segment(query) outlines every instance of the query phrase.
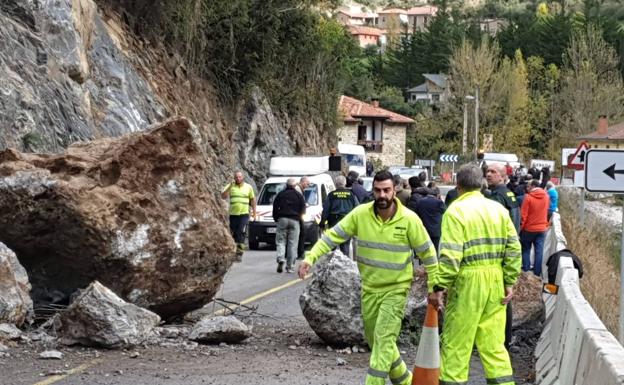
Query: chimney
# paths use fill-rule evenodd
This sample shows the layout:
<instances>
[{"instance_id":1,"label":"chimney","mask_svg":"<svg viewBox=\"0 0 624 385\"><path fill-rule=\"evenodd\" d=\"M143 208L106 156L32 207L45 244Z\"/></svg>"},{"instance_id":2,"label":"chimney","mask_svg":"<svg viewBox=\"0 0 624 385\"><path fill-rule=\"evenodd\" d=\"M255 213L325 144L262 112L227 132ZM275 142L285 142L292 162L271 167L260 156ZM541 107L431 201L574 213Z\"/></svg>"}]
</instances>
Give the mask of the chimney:
<instances>
[{"instance_id":1,"label":"chimney","mask_svg":"<svg viewBox=\"0 0 624 385\"><path fill-rule=\"evenodd\" d=\"M599 116L598 125L598 134L601 135L607 135L608 133L608 120L606 116L607 115L601 115Z\"/></svg>"},{"instance_id":2,"label":"chimney","mask_svg":"<svg viewBox=\"0 0 624 385\"><path fill-rule=\"evenodd\" d=\"M371 103L374 107L378 108L379 106L379 99L375 98L373 98L371 99Z\"/></svg>"}]
</instances>

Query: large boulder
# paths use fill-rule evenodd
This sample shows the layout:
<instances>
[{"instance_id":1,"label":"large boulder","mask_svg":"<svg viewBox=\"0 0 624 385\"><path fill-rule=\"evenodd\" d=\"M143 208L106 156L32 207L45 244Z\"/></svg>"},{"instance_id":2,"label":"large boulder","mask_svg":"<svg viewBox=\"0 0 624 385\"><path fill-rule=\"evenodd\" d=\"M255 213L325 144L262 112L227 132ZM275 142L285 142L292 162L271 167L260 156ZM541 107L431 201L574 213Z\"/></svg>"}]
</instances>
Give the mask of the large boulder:
<instances>
[{"instance_id":1,"label":"large boulder","mask_svg":"<svg viewBox=\"0 0 624 385\"><path fill-rule=\"evenodd\" d=\"M242 322L233 316L215 316L217 317L204 318L197 323L190 332L188 337L190 340L202 343L217 344L222 342L229 343L238 343L248 338L252 335L251 329Z\"/></svg>"},{"instance_id":2,"label":"large boulder","mask_svg":"<svg viewBox=\"0 0 624 385\"><path fill-rule=\"evenodd\" d=\"M124 301L107 288L95 281L76 298L69 308L54 317L54 328L62 343L69 345L78 344L109 348L119 348L135 346L147 340L151 335L154 329L160 322L159 316L147 310Z\"/></svg>"},{"instance_id":3,"label":"large boulder","mask_svg":"<svg viewBox=\"0 0 624 385\"><path fill-rule=\"evenodd\" d=\"M361 284L356 262L343 254L338 249L333 253L323 257L316 265L316 271L299 299L302 312L308 323L315 333L326 343L337 346L366 345L361 314Z\"/></svg>"},{"instance_id":4,"label":"large boulder","mask_svg":"<svg viewBox=\"0 0 624 385\"><path fill-rule=\"evenodd\" d=\"M414 270L414 280L408 296L402 327L401 333L399 338L400 342L405 343L418 344L419 342L427 308L427 275L423 265Z\"/></svg>"},{"instance_id":5,"label":"large boulder","mask_svg":"<svg viewBox=\"0 0 624 385\"><path fill-rule=\"evenodd\" d=\"M70 146L65 153L58 155L25 154L11 149L0 152L0 239L16 253L29 274L35 302L65 301L72 292L98 280L128 301L152 310L165 317L184 313L199 308L213 298L234 258L234 244L229 234L225 207L217 192L209 190L206 178L214 167L204 155L200 135L187 119L182 118L169 121L147 131L118 138L108 138Z\"/></svg>"},{"instance_id":6,"label":"large boulder","mask_svg":"<svg viewBox=\"0 0 624 385\"><path fill-rule=\"evenodd\" d=\"M20 264L14 252L9 249L4 244L0 243L0 323L11 323L19 326L26 320L32 318L33 312L33 303L30 297L30 292L31 288L26 271Z\"/></svg>"}]
</instances>

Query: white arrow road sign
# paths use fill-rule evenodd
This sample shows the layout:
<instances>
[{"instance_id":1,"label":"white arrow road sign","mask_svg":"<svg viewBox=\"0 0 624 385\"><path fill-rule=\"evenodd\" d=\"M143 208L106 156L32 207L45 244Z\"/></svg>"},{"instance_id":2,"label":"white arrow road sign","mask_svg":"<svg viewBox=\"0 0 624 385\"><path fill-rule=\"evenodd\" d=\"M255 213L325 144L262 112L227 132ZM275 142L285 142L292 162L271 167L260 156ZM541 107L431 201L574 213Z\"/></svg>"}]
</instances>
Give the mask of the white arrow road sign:
<instances>
[{"instance_id":1,"label":"white arrow road sign","mask_svg":"<svg viewBox=\"0 0 624 385\"><path fill-rule=\"evenodd\" d=\"M585 187L587 191L596 192L624 193L624 150L609 150L593 149L586 152L585 165Z\"/></svg>"}]
</instances>

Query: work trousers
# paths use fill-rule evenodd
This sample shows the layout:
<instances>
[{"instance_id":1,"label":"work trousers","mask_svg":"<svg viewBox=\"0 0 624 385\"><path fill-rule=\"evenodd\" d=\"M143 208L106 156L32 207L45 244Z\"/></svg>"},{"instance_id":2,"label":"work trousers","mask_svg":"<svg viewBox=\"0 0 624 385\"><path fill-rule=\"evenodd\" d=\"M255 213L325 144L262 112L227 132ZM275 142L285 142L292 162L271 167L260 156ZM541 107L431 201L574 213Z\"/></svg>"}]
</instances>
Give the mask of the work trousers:
<instances>
[{"instance_id":1,"label":"work trousers","mask_svg":"<svg viewBox=\"0 0 624 385\"><path fill-rule=\"evenodd\" d=\"M298 245L296 249L296 254L295 254L297 259L302 260L304 259L305 255L305 228L303 220L299 220L299 232Z\"/></svg>"},{"instance_id":2,"label":"work trousers","mask_svg":"<svg viewBox=\"0 0 624 385\"><path fill-rule=\"evenodd\" d=\"M365 385L385 385L388 376L393 384L406 385L411 384L412 375L401 357L396 343L400 332L408 293L406 288L392 291L380 293L373 293L362 291L361 300L362 317L364 325L365 335L371 350L370 362Z\"/></svg>"},{"instance_id":3,"label":"work trousers","mask_svg":"<svg viewBox=\"0 0 624 385\"><path fill-rule=\"evenodd\" d=\"M531 261L530 256L532 247L534 247L534 254L533 271L536 276L541 277L542 263L544 245L546 232L530 232L522 230L520 234L520 241L522 249L522 271L531 271Z\"/></svg>"},{"instance_id":4,"label":"work trousers","mask_svg":"<svg viewBox=\"0 0 624 385\"><path fill-rule=\"evenodd\" d=\"M278 219L276 233L276 247L277 261L278 263L286 261L286 266L288 269L292 268L297 254L297 249L300 233L300 222L297 220L283 217Z\"/></svg>"},{"instance_id":5,"label":"work trousers","mask_svg":"<svg viewBox=\"0 0 624 385\"><path fill-rule=\"evenodd\" d=\"M462 266L453 286L449 291L443 331L441 337L441 360L440 385L451 385L466 384L469 377L470 360L475 342L479 352L488 384L515 385L508 351L504 347L505 335L506 306L501 304L504 294L503 274L501 266Z\"/></svg>"},{"instance_id":6,"label":"work trousers","mask_svg":"<svg viewBox=\"0 0 624 385\"><path fill-rule=\"evenodd\" d=\"M242 215L230 215L230 230L233 237L237 246L242 245L244 246L245 240L246 228L249 221L249 214L244 214Z\"/></svg>"}]
</instances>

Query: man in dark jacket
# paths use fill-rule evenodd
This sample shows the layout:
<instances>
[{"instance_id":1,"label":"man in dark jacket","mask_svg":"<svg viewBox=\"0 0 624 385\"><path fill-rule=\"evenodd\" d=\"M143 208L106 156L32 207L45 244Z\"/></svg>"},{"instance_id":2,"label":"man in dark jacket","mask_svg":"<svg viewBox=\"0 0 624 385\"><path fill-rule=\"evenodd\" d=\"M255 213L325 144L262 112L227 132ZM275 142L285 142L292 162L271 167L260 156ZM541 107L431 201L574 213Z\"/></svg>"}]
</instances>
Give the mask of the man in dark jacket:
<instances>
[{"instance_id":1,"label":"man in dark jacket","mask_svg":"<svg viewBox=\"0 0 624 385\"><path fill-rule=\"evenodd\" d=\"M505 176L506 174L505 167L499 164L493 164L488 167L486 175L486 179L490 193L488 197L489 198L500 203L508 210L517 232L519 232L520 226L520 207L517 201L515 194L506 187L505 182Z\"/></svg>"},{"instance_id":2,"label":"man in dark jacket","mask_svg":"<svg viewBox=\"0 0 624 385\"><path fill-rule=\"evenodd\" d=\"M295 190L296 182L295 178L288 178L285 189L278 193L273 202L273 218L277 223L276 238L277 272L280 273L283 271L284 262L286 262L286 272L293 273L293 264L296 257L299 238L300 217L305 213L306 207L305 201L302 194ZM288 255L288 260L284 260L286 255ZM288 248L288 254L285 252Z\"/></svg>"},{"instance_id":3,"label":"man in dark jacket","mask_svg":"<svg viewBox=\"0 0 624 385\"><path fill-rule=\"evenodd\" d=\"M520 233L520 208L514 193L507 188L505 184L505 179L506 171L504 166L497 164L493 164L487 168L486 179L490 193L487 197L498 202L505 207L508 211L517 233ZM513 312L511 302L509 302L506 311L505 340L505 346L508 350L512 337L511 333L512 329L512 316Z\"/></svg>"},{"instance_id":4,"label":"man in dark jacket","mask_svg":"<svg viewBox=\"0 0 624 385\"><path fill-rule=\"evenodd\" d=\"M446 209L445 204L435 196L436 191L421 187L416 189L416 191L421 191L412 193L414 199L410 199L407 206L419 216L430 238L436 249L438 249L441 233L441 227L442 217ZM421 195L423 192L429 192L429 194Z\"/></svg>"},{"instance_id":5,"label":"man in dark jacket","mask_svg":"<svg viewBox=\"0 0 624 385\"><path fill-rule=\"evenodd\" d=\"M366 190L362 185L358 183L359 174L355 171L350 171L347 176L347 187L350 187L352 191L358 200L358 202L362 202L366 199L369 194Z\"/></svg>"},{"instance_id":6,"label":"man in dark jacket","mask_svg":"<svg viewBox=\"0 0 624 385\"><path fill-rule=\"evenodd\" d=\"M335 180L336 191L335 190L328 194L327 198L323 204L323 208L320 225L323 230L326 226L332 228L354 208L359 204L358 200L351 190L346 188L346 178L343 176L338 176ZM339 245L341 251L347 256L349 255L349 246L350 242L348 241Z\"/></svg>"}]
</instances>

